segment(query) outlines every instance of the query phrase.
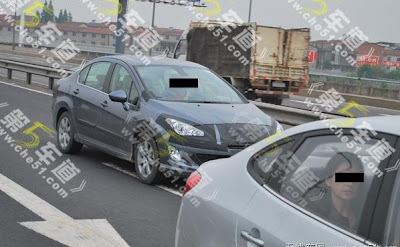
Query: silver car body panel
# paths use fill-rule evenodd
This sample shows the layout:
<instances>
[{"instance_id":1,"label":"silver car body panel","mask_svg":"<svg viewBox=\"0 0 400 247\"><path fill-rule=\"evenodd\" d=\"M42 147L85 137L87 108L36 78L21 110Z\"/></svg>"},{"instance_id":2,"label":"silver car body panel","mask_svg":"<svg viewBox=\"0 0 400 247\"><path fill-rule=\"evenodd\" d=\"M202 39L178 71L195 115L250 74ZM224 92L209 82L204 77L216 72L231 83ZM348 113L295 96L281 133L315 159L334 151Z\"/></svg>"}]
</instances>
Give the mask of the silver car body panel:
<instances>
[{"instance_id":1,"label":"silver car body panel","mask_svg":"<svg viewBox=\"0 0 400 247\"><path fill-rule=\"evenodd\" d=\"M334 225L290 202L269 188L261 186L251 177L247 170L248 161L256 153L273 143L290 136L316 130L328 129L334 124L340 122L318 121L294 127L257 143L229 158L211 161L204 164L198 170L202 175L202 181L183 197L179 215L176 236L176 247L232 247L256 246L244 240L240 235L242 231L250 231L256 227L260 232L260 237L264 242L264 246L271 247L281 247L290 244L315 244L322 243L326 246L357 246L367 243L364 239L337 227ZM400 136L400 125L394 123L400 122L400 116L377 117L354 119L354 126L361 125L364 121L370 124L371 128L378 132Z\"/></svg>"}]
</instances>

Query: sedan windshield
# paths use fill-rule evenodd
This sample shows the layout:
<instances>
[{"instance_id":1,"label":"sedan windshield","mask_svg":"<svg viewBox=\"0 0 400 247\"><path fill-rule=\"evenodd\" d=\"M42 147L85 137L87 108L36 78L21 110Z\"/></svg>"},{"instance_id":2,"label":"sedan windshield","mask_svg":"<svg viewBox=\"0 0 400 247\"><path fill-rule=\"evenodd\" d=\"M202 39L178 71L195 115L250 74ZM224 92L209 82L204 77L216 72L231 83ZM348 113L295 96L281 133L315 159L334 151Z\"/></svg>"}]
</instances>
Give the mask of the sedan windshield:
<instances>
[{"instance_id":1,"label":"sedan windshield","mask_svg":"<svg viewBox=\"0 0 400 247\"><path fill-rule=\"evenodd\" d=\"M246 101L224 81L209 70L200 68L176 66L138 66L136 68L146 88L152 93L154 97L161 100L186 102L201 103L245 103ZM183 87L177 88L170 88L170 79L181 79L184 78L198 79L198 88L187 88Z\"/></svg>"}]
</instances>

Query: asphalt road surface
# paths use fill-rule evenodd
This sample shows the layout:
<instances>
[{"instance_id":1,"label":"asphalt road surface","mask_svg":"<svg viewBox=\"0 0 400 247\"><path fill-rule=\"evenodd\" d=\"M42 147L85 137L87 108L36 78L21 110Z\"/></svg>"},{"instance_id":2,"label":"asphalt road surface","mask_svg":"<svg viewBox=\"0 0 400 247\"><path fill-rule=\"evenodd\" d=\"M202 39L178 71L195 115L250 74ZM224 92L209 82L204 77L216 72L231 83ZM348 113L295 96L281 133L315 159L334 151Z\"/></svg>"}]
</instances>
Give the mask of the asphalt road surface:
<instances>
[{"instance_id":1,"label":"asphalt road surface","mask_svg":"<svg viewBox=\"0 0 400 247\"><path fill-rule=\"evenodd\" d=\"M52 129L51 116L51 95L28 90L0 83L0 120L11 112L19 108L31 121L14 133L4 124L0 124L3 130L3 135L0 128L0 150L1 157L0 166L0 236L0 246L14 246L23 247L64 246L51 238L60 239L66 236L74 241L90 241L98 237L98 231L104 231L118 241L125 241L128 246L174 246L175 229L180 202L180 197L170 182L161 187L149 186L142 184L132 176L133 172L132 164L110 156L96 150L85 147L79 155L65 155L59 156L53 152L54 161L47 158L48 166L44 161L40 166L36 166L32 163L28 163L27 158L30 157L39 162L39 157L34 151L42 152L41 147L46 146L49 142L56 143L55 137L39 129L35 130L39 138L37 147L28 148L24 151L16 152L14 147L6 141L4 131L15 140L30 141L30 137L22 132L38 121ZM68 158L73 164L74 177L68 179L56 172ZM85 221L76 220L87 220L98 227L94 233L83 227ZM59 192L61 188L68 194L64 199ZM106 221L94 221L98 219L106 219ZM64 231L57 230L60 225ZM95 246L108 246L103 244Z\"/></svg>"},{"instance_id":2,"label":"asphalt road surface","mask_svg":"<svg viewBox=\"0 0 400 247\"><path fill-rule=\"evenodd\" d=\"M76 241L73 243L102 243L94 246L111 246L110 242L118 243L117 246L174 246L175 231L181 196L179 190L185 184L180 180L173 182L169 180L158 186L148 186L141 183L135 178L133 164L86 147L77 155L59 155L49 147L56 143L55 134L45 128L44 125L53 130L51 116L51 91L30 89L16 84L11 85L0 81L0 120L11 112L19 110L30 120L14 129L5 123L0 123L0 198L0 223L0 246L62 246L61 241ZM374 115L394 115L400 113L395 111L369 108ZM25 148L16 150L15 144L10 142L9 138L31 144ZM299 103L303 98L286 99L285 104L290 104L294 107L306 104ZM60 173L61 168L70 168L69 173ZM30 126L37 126L36 130L29 132ZM51 153L50 157L42 157L45 152ZM32 133L37 133L37 143L31 141L36 139Z\"/></svg>"}]
</instances>

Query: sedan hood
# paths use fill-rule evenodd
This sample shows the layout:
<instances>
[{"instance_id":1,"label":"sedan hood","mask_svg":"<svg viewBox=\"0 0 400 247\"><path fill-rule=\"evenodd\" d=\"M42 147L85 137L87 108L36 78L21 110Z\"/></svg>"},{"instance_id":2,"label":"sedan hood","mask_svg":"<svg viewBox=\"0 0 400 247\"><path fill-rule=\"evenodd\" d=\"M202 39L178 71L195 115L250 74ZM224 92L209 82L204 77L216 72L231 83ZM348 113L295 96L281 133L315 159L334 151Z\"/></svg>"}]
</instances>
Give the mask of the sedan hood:
<instances>
[{"instance_id":1,"label":"sedan hood","mask_svg":"<svg viewBox=\"0 0 400 247\"><path fill-rule=\"evenodd\" d=\"M189 121L197 123L197 125L218 124L236 123L237 124L251 123L255 124L272 126L274 120L263 112L252 103L244 104L219 104L197 103L174 102L149 99L148 105L152 108L162 113L185 119Z\"/></svg>"}]
</instances>

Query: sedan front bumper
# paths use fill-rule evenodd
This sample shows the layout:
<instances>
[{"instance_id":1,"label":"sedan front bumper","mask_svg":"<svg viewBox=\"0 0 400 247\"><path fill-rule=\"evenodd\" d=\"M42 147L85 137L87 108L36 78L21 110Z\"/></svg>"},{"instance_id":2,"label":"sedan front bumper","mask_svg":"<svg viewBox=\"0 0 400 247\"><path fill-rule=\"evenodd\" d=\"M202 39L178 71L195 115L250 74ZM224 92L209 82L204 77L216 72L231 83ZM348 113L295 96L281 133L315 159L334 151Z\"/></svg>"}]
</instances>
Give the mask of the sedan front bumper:
<instances>
[{"instance_id":1,"label":"sedan front bumper","mask_svg":"<svg viewBox=\"0 0 400 247\"><path fill-rule=\"evenodd\" d=\"M160 157L160 171L163 172L168 170L172 176L177 176L186 177L198 169L200 165L208 161L217 159L228 158L239 152L245 148L239 149L228 149L228 151L220 151L208 149L190 147L176 144L175 143L169 145L173 146L180 154L181 160L174 159L169 155L165 155L164 157Z\"/></svg>"}]
</instances>

